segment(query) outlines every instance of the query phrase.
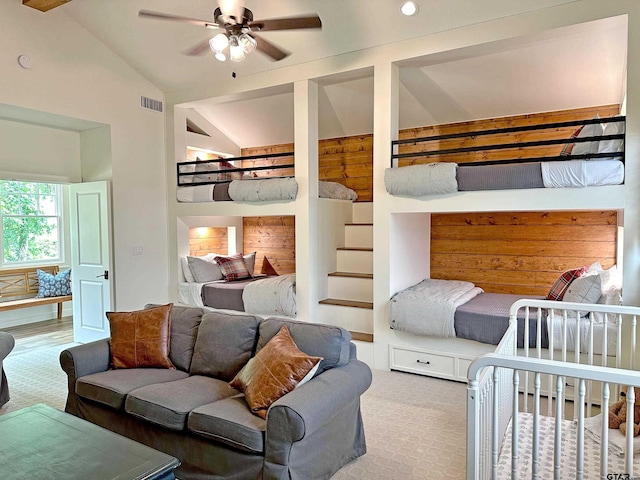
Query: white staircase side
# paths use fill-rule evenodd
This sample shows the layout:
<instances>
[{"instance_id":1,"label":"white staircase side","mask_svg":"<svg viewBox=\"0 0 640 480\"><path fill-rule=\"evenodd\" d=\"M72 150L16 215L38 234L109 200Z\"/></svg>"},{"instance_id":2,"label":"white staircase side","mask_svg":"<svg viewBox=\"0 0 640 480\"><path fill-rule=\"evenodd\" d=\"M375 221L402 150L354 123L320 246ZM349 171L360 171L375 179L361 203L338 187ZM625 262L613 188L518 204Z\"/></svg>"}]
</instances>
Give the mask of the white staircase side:
<instances>
[{"instance_id":1,"label":"white staircase side","mask_svg":"<svg viewBox=\"0 0 640 480\"><path fill-rule=\"evenodd\" d=\"M373 310L362 308L356 308L345 306L320 304L318 309L319 317L319 323L324 323L339 326L351 332L358 332L368 334L373 334Z\"/></svg>"},{"instance_id":2,"label":"white staircase side","mask_svg":"<svg viewBox=\"0 0 640 480\"><path fill-rule=\"evenodd\" d=\"M328 277L328 298L349 300L365 302L373 302L373 279L369 277L342 276L338 274L333 274Z\"/></svg>"},{"instance_id":3,"label":"white staircase side","mask_svg":"<svg viewBox=\"0 0 640 480\"><path fill-rule=\"evenodd\" d=\"M373 223L373 202L353 202L353 223Z\"/></svg>"},{"instance_id":4,"label":"white staircase side","mask_svg":"<svg viewBox=\"0 0 640 480\"><path fill-rule=\"evenodd\" d=\"M345 227L345 247L364 247L373 248L373 224L347 224Z\"/></svg>"},{"instance_id":5,"label":"white staircase side","mask_svg":"<svg viewBox=\"0 0 640 480\"><path fill-rule=\"evenodd\" d=\"M373 252L369 250L339 249L336 251L337 257L337 271L346 272L372 274L373 272Z\"/></svg>"}]
</instances>

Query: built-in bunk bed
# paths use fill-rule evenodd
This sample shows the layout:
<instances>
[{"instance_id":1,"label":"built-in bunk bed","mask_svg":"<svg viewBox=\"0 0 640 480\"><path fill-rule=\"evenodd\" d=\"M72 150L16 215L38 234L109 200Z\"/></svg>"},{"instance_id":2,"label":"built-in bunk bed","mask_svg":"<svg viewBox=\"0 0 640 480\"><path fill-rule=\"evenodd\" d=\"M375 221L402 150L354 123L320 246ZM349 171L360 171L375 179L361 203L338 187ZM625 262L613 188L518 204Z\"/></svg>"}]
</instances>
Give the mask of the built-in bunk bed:
<instances>
[{"instance_id":1,"label":"built-in bunk bed","mask_svg":"<svg viewBox=\"0 0 640 480\"><path fill-rule=\"evenodd\" d=\"M197 202L230 201L247 203L270 202L283 202L296 200L298 186L293 174L293 151L269 154L209 159L181 162L177 164L177 201L182 202ZM358 198L356 192L337 182L319 181L319 197L354 201Z\"/></svg>"},{"instance_id":2,"label":"built-in bunk bed","mask_svg":"<svg viewBox=\"0 0 640 480\"><path fill-rule=\"evenodd\" d=\"M390 194L417 197L466 191L578 187L622 184L624 180L624 144L625 116L579 120L461 132L457 133L396 140L392 142L391 168L385 170L385 187ZM464 162L456 162L456 157L474 158ZM519 140L526 135L528 140Z\"/></svg>"},{"instance_id":3,"label":"built-in bunk bed","mask_svg":"<svg viewBox=\"0 0 640 480\"><path fill-rule=\"evenodd\" d=\"M457 192L476 190L514 190L514 196L521 188L582 187L623 183L624 147L624 117L616 116L604 119L577 120L476 131L393 141L392 168L386 170L385 181L388 192L393 195L420 197L425 202L437 195L465 195ZM622 272L610 260L606 268L592 258L587 262L575 258L576 265L566 271L559 271L543 292L514 294L485 291L473 283L455 278L456 267L434 274L420 282L393 295L389 303L388 327L397 332L390 344L390 368L464 381L469 363L479 353L492 351L501 341L509 326L509 311L512 304L523 297L589 304L620 304ZM604 323L601 317L583 317L571 323L545 311L539 312L539 321L525 323L525 311L517 317L518 331L517 346L524 349L533 346L546 349L556 345L574 345L574 339L583 345L581 352L598 355L602 353L602 338L609 346L609 352L615 351L617 338L613 330L618 327L613 323ZM518 141L522 132L541 134L534 140ZM475 156L477 161L455 163L449 158ZM425 158L439 160L429 164L421 164ZM595 338L596 342L589 347L589 338ZM423 147L430 142L437 147ZM484 265L490 271L496 266ZM493 274L497 276L501 274L498 268ZM566 134L568 128L572 129L571 135ZM540 147L546 154L540 156Z\"/></svg>"}]
</instances>

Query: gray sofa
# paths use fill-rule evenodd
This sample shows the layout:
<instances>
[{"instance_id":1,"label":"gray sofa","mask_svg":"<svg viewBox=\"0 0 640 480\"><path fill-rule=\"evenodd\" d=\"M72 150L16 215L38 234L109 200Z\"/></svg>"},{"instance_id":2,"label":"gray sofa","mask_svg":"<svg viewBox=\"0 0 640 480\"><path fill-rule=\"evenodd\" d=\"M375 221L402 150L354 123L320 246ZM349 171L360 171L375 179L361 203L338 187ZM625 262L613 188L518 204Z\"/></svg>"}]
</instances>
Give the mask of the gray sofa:
<instances>
[{"instance_id":1,"label":"gray sofa","mask_svg":"<svg viewBox=\"0 0 640 480\"><path fill-rule=\"evenodd\" d=\"M65 410L69 413L177 457L182 463L175 475L181 479L325 479L331 477L338 469L367 452L360 408L360 396L371 385L371 370L357 358L350 334L342 328L276 318L262 319L254 316L204 312L198 308L173 306L171 313L170 359L177 369L109 369L109 340L104 340L70 348L61 352L60 363L68 378L68 395ZM237 373L277 332L284 323L300 350L310 355L323 357L315 377L273 403L265 420L251 413L242 395L227 384Z\"/></svg>"},{"instance_id":2,"label":"gray sofa","mask_svg":"<svg viewBox=\"0 0 640 480\"><path fill-rule=\"evenodd\" d=\"M0 407L9 401L10 397L8 384L5 372L3 366L3 361L13 349L15 345L15 340L13 336L5 332L0 332Z\"/></svg>"}]
</instances>

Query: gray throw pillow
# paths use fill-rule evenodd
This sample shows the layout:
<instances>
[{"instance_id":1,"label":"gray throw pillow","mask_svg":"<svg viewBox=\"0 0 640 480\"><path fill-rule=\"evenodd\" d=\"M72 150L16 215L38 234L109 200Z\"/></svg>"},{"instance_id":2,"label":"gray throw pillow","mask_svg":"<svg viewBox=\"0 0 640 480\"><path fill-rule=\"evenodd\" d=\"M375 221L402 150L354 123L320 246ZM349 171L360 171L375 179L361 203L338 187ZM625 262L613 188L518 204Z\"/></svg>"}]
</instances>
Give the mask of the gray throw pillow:
<instances>
[{"instance_id":1,"label":"gray throw pillow","mask_svg":"<svg viewBox=\"0 0 640 480\"><path fill-rule=\"evenodd\" d=\"M197 257L188 256L187 259L189 267L196 282L203 283L221 280L224 278L218 265L210 261L207 261Z\"/></svg>"},{"instance_id":2,"label":"gray throw pillow","mask_svg":"<svg viewBox=\"0 0 640 480\"><path fill-rule=\"evenodd\" d=\"M198 332L190 371L190 375L204 375L227 381L231 381L253 355L257 340L258 327L261 319L251 315L244 315L226 314L218 312L213 312L203 315Z\"/></svg>"}]
</instances>

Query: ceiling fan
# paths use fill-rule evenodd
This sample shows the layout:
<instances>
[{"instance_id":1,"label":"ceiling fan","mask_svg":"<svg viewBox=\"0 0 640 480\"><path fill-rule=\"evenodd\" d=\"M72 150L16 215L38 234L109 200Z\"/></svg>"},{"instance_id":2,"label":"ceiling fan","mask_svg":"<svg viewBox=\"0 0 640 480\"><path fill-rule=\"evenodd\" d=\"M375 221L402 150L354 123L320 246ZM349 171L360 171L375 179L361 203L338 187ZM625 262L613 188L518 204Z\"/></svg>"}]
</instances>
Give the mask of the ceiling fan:
<instances>
[{"instance_id":1,"label":"ceiling fan","mask_svg":"<svg viewBox=\"0 0 640 480\"><path fill-rule=\"evenodd\" d=\"M193 24L222 32L212 38L202 41L184 53L188 55L201 55L212 50L219 61L225 61L227 57L227 47L230 60L238 62L244 60L246 54L258 50L275 61L281 60L291 54L258 35L255 32L300 29L315 29L323 27L318 14L312 14L294 17L275 18L264 20L254 20L252 11L247 8L240 8L241 14L225 14L218 6L213 13L213 20L204 20L144 10L139 10L139 16L149 18L174 21Z\"/></svg>"}]
</instances>

